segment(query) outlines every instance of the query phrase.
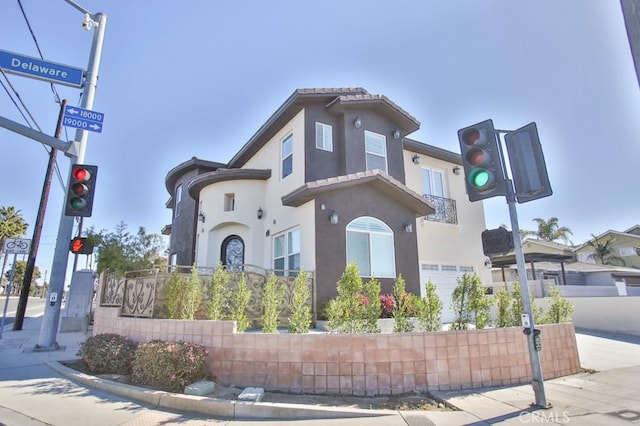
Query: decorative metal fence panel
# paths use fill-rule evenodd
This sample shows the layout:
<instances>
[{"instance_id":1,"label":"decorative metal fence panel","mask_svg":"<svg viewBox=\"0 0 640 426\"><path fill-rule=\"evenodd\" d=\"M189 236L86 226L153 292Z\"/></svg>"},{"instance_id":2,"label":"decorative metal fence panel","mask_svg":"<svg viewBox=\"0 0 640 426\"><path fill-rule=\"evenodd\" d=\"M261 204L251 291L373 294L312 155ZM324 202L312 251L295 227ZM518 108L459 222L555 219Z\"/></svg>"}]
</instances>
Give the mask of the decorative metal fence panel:
<instances>
[{"instance_id":1,"label":"decorative metal fence panel","mask_svg":"<svg viewBox=\"0 0 640 426\"><path fill-rule=\"evenodd\" d=\"M123 300L125 279L116 277L114 273L102 272L100 279L101 290L100 301L100 306L122 306Z\"/></svg>"},{"instance_id":2,"label":"decorative metal fence panel","mask_svg":"<svg viewBox=\"0 0 640 426\"><path fill-rule=\"evenodd\" d=\"M157 283L157 276L149 276L145 277L127 278L125 283L124 292L124 298L121 310L121 316L127 316L142 317L151 318L153 314Z\"/></svg>"},{"instance_id":3,"label":"decorative metal fence panel","mask_svg":"<svg viewBox=\"0 0 640 426\"><path fill-rule=\"evenodd\" d=\"M136 271L128 273L122 278L118 278L115 274L103 273L100 280L101 288L100 306L121 306L120 316L155 318L169 318L165 288L175 272L184 279L189 279L192 270L188 267L174 267L170 270L164 271L154 270ZM234 265L233 269L228 271L230 278L226 291L228 299L232 292L236 291L238 284L243 276L247 287L252 293L246 311L248 317L253 327L257 327L262 325L263 308L262 303L265 285L272 274L276 276L277 284L284 286L285 290L283 300L279 308L281 312L279 322L282 326L286 326L291 313L293 291L297 271L273 271L250 265ZM214 268L198 268L198 276L202 285L202 301L200 307L194 316L198 319L208 319L207 310L209 302L212 298L211 291ZM314 282L312 273L308 273L307 285L310 296L306 303L314 312Z\"/></svg>"}]
</instances>

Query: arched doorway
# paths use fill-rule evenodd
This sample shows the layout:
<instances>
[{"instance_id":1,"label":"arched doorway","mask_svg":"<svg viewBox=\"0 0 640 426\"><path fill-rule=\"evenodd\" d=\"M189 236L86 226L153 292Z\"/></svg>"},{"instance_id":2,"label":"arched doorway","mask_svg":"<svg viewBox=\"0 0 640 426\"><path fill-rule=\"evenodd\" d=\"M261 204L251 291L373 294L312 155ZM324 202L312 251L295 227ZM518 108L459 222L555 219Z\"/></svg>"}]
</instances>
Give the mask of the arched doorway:
<instances>
[{"instance_id":1,"label":"arched doorway","mask_svg":"<svg viewBox=\"0 0 640 426\"><path fill-rule=\"evenodd\" d=\"M221 263L227 266L227 270L237 270L244 262L244 241L237 235L231 235L224 239L221 248Z\"/></svg>"}]
</instances>

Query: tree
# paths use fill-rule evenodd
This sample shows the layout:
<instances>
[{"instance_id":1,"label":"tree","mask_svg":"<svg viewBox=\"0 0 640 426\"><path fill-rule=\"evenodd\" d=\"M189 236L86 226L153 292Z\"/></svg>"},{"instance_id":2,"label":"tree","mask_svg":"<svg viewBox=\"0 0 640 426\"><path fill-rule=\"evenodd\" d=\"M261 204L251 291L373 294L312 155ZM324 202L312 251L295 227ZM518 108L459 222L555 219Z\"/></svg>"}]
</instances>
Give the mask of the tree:
<instances>
[{"instance_id":1,"label":"tree","mask_svg":"<svg viewBox=\"0 0 640 426\"><path fill-rule=\"evenodd\" d=\"M610 246L615 240L615 238L610 236L605 239L596 237L593 233L592 235L593 239L588 241L587 244L594 249L594 253L590 254L588 258L600 263L604 265L622 266L626 266L624 259L613 255L614 249Z\"/></svg>"},{"instance_id":2,"label":"tree","mask_svg":"<svg viewBox=\"0 0 640 426\"><path fill-rule=\"evenodd\" d=\"M426 294L425 296L421 301L419 305L419 322L424 331L440 331L442 327L441 321L442 303L437 293L436 285L430 281L425 284Z\"/></svg>"},{"instance_id":3,"label":"tree","mask_svg":"<svg viewBox=\"0 0 640 426\"><path fill-rule=\"evenodd\" d=\"M465 273L457 279L457 285L453 292L451 305L456 314L456 317L451 325L452 330L466 330L472 319L475 321L475 325L478 330L488 325L490 317L490 309L492 300L486 294L485 288L477 275Z\"/></svg>"},{"instance_id":4,"label":"tree","mask_svg":"<svg viewBox=\"0 0 640 426\"><path fill-rule=\"evenodd\" d=\"M553 242L559 239L566 243L570 243L569 235L572 235L572 231L568 228L564 226L559 226L557 217L552 217L547 221L540 218L536 218L532 219L537 223L538 228L537 231L525 230L521 230L521 236L525 237L530 235L534 236L538 239L546 241Z\"/></svg>"},{"instance_id":5,"label":"tree","mask_svg":"<svg viewBox=\"0 0 640 426\"><path fill-rule=\"evenodd\" d=\"M145 269L149 269L166 265L166 259L162 254L164 243L161 236L157 234L148 234L143 226L139 228L137 234L133 235L127 231L127 225L121 221L115 228L113 232L102 231L96 232L93 228L89 228L86 234L88 239L96 247L97 263L96 269L98 274L107 269L121 276L126 272Z\"/></svg>"},{"instance_id":6,"label":"tree","mask_svg":"<svg viewBox=\"0 0 640 426\"><path fill-rule=\"evenodd\" d=\"M13 290L12 290L14 294L20 294L22 290L22 286L25 274L27 262L25 261L15 261L15 273L13 281ZM41 274L38 267L35 265L32 277L30 289L30 294L32 295L35 293L31 290L35 288L36 280L40 278ZM11 271L5 272L5 277L9 280Z\"/></svg>"},{"instance_id":7,"label":"tree","mask_svg":"<svg viewBox=\"0 0 640 426\"><path fill-rule=\"evenodd\" d=\"M28 225L23 218L20 210L16 210L12 205L8 207L0 207L0 256L2 253L2 249L6 238L19 238L27 232Z\"/></svg>"}]
</instances>

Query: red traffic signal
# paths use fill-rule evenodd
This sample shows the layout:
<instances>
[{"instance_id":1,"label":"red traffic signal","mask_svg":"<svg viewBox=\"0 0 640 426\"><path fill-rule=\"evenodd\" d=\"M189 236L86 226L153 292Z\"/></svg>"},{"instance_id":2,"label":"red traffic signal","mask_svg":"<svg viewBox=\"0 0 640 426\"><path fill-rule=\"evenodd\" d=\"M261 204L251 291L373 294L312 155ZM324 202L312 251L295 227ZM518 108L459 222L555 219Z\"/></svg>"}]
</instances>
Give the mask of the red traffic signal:
<instances>
[{"instance_id":1,"label":"red traffic signal","mask_svg":"<svg viewBox=\"0 0 640 426\"><path fill-rule=\"evenodd\" d=\"M65 207L65 216L72 216L89 217L92 213L93 197L95 189L95 184L97 172L97 166L91 165L87 165L73 164L72 166L69 184L68 186Z\"/></svg>"},{"instance_id":2,"label":"red traffic signal","mask_svg":"<svg viewBox=\"0 0 640 426\"><path fill-rule=\"evenodd\" d=\"M466 177L465 183L470 202L501 195L507 195L505 178L500 157L500 152L496 135L492 120L485 121L459 130L458 135L461 151L462 161Z\"/></svg>"},{"instance_id":3,"label":"red traffic signal","mask_svg":"<svg viewBox=\"0 0 640 426\"><path fill-rule=\"evenodd\" d=\"M70 242L70 249L71 253L76 254L92 254L94 249L93 245L89 242L87 238L81 237L74 237Z\"/></svg>"}]
</instances>

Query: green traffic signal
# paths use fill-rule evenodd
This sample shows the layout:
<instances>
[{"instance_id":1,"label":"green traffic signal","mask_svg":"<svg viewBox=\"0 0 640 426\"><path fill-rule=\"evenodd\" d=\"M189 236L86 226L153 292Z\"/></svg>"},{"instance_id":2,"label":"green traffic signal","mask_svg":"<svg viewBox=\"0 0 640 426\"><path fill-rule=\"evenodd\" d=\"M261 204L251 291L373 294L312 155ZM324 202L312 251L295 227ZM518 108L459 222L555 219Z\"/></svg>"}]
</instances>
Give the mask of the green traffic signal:
<instances>
[{"instance_id":1,"label":"green traffic signal","mask_svg":"<svg viewBox=\"0 0 640 426\"><path fill-rule=\"evenodd\" d=\"M469 180L472 185L477 188L481 189L490 183L491 179L490 173L485 169L479 168L475 168L470 173Z\"/></svg>"}]
</instances>

